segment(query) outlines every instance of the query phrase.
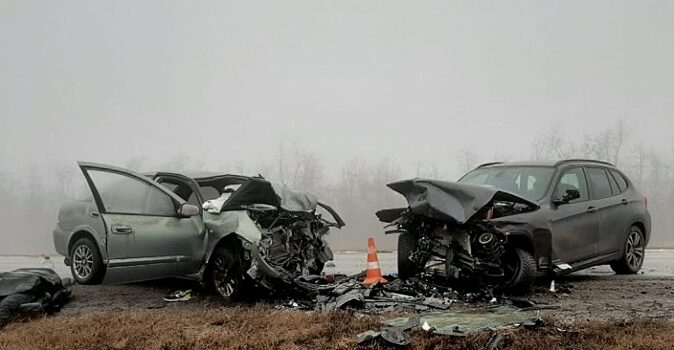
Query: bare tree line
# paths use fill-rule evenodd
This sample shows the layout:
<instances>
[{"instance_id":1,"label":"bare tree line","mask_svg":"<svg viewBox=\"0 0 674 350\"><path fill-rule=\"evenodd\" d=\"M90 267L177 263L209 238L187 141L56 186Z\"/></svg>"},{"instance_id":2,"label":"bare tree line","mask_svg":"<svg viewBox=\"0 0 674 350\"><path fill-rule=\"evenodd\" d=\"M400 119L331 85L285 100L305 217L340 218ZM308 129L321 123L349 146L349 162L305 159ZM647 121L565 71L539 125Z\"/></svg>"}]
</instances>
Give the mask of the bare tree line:
<instances>
[{"instance_id":1,"label":"bare tree line","mask_svg":"<svg viewBox=\"0 0 674 350\"><path fill-rule=\"evenodd\" d=\"M383 226L373 214L379 209L404 206L404 199L386 187L387 183L409 177L422 177L455 180L457 173L464 173L487 159L470 148L455 151L453 164L418 162L407 168L391 159L383 158L376 161L367 161L356 157L342 164L337 170L328 172L324 159L319 155L301 148L280 144L275 155L266 160L242 161L217 166L218 172L251 175L261 174L272 181L282 182L293 188L316 193L321 200L332 205L347 222L347 227L332 232L329 238L335 249L344 250L365 249L367 237L376 237L379 249L394 249L396 237L383 235ZM554 125L532 139L530 159L588 158L608 161L615 164L627 173L638 188L648 196L650 209L653 219L653 237L650 246L674 246L674 234L670 228L674 223L674 216L669 214L674 208L674 187L673 154L662 154L631 140L629 130L620 122L606 129L582 135L570 135L561 125ZM51 232L56 222L57 211L61 202L88 194L82 175L74 163L50 163L43 167L31 166L18 173L0 172L0 208L5 222L1 237L0 254L35 254L52 252ZM151 160L138 156L129 157L121 166L136 170L151 170L192 171L207 168L203 160L178 153L162 164L151 166ZM443 162L452 163L449 158Z\"/></svg>"}]
</instances>

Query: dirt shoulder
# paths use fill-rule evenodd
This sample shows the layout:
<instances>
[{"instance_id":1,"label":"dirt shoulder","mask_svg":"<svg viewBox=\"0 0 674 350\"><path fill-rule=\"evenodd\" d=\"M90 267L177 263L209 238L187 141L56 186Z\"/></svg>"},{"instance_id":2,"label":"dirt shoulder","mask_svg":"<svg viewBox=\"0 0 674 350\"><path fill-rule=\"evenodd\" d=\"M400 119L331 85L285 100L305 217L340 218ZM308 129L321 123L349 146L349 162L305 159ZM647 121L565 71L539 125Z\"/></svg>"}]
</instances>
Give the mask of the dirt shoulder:
<instances>
[{"instance_id":1,"label":"dirt shoulder","mask_svg":"<svg viewBox=\"0 0 674 350\"><path fill-rule=\"evenodd\" d=\"M156 310L134 311L119 311L37 319L26 323L13 323L0 332L0 349L25 350L67 350L71 349L92 350L114 349L145 350L192 349L196 350L219 349L374 349L394 348L379 340L364 346L356 345L356 334L380 327L382 318L375 316L360 316L343 311L325 313L278 310L259 307L232 307L219 309L165 312ZM574 349L670 349L674 341L674 322L658 320L576 322L560 325L554 319L547 319L542 327L532 331L521 328L500 330L459 337L433 335L418 329L411 332L411 349L489 349L496 341L498 349L518 349L522 350L545 349L549 350Z\"/></svg>"},{"instance_id":2,"label":"dirt shoulder","mask_svg":"<svg viewBox=\"0 0 674 350\"><path fill-rule=\"evenodd\" d=\"M618 320L640 318L674 319L674 278L661 278L638 276L603 276L573 275L555 281L558 290L570 289L570 293L550 293L548 283L536 287L533 293L523 297L552 309L542 311L543 316L550 316L561 321ZM212 309L231 307L222 304L217 297L195 289L192 300L188 302L170 303L164 302L162 298L172 290L195 287L191 282L182 280L163 280L163 281L113 286L75 286L73 300L58 314L52 317L61 317L74 316L98 312L151 310L160 311L206 311ZM468 308L480 306L456 304L454 308Z\"/></svg>"},{"instance_id":3,"label":"dirt shoulder","mask_svg":"<svg viewBox=\"0 0 674 350\"><path fill-rule=\"evenodd\" d=\"M190 302L166 303L161 298L176 288L195 287L191 282L180 280L165 280L156 282L115 286L75 286L73 300L59 313L48 317L16 320L0 332L0 349L268 349L296 349L305 348L352 349L356 347L355 338L358 333L379 327L384 317L341 312L325 313L275 309L272 305L254 304L223 305L217 297L196 291ZM535 331L520 329L502 331L500 349L545 349L596 348L631 349L635 348L670 349L674 339L674 278L658 278L638 276L571 276L555 281L559 290L569 289L570 293L549 293L547 284L540 286L527 298L552 309L541 311L547 325ZM494 335L487 333L463 338L435 336L414 330L412 349L444 348L472 349L487 345ZM452 309L465 309L481 306L457 304ZM369 348L384 348L384 344L376 343Z\"/></svg>"}]
</instances>

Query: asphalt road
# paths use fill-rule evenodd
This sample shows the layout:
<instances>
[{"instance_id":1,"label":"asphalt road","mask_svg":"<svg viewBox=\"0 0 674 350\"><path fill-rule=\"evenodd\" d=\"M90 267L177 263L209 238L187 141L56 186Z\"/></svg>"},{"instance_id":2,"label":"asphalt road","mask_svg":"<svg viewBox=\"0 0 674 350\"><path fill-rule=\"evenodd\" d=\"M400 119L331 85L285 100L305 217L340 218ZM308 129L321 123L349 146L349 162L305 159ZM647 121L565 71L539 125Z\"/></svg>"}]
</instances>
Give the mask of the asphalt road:
<instances>
[{"instance_id":1,"label":"asphalt road","mask_svg":"<svg viewBox=\"0 0 674 350\"><path fill-rule=\"evenodd\" d=\"M654 277L674 277L674 249L669 250L647 250L643 267L639 275ZM349 275L357 273L365 269L367 265L367 253L363 252L340 252L335 254L335 263L337 272ZM0 256L0 271L9 271L17 268L34 267L41 267L43 259L41 257L33 256ZM396 272L396 252L378 253L381 270L386 274ZM572 275L584 275L607 276L614 274L608 266L599 266L577 272ZM53 262L55 269L61 276L66 277L70 276L69 268L63 264L63 258L59 256L50 257Z\"/></svg>"},{"instance_id":2,"label":"asphalt road","mask_svg":"<svg viewBox=\"0 0 674 350\"><path fill-rule=\"evenodd\" d=\"M597 267L556 279L557 286L570 292L551 293L547 281L542 281L525 297L539 304L552 306L552 310L544 310L543 315L549 315L559 320L593 320L647 318L674 319L674 250L648 250L642 273L635 275L616 275L606 266ZM56 317L75 317L92 313L122 311L176 312L180 311L197 312L223 307L222 300L213 294L202 291L193 282L177 279L162 280L120 285L75 285L72 299ZM352 274L362 271L366 265L366 252L342 252L335 255L337 272ZM0 272L23 267L39 267L43 261L40 257L0 256ZM163 296L177 289L195 288L192 301L184 303L167 303L162 300ZM379 253L380 264L384 273L393 273L396 269L396 253ZM53 257L55 269L63 276L70 276L69 270L62 262L62 258ZM475 306L456 304L453 309L471 308Z\"/></svg>"}]
</instances>

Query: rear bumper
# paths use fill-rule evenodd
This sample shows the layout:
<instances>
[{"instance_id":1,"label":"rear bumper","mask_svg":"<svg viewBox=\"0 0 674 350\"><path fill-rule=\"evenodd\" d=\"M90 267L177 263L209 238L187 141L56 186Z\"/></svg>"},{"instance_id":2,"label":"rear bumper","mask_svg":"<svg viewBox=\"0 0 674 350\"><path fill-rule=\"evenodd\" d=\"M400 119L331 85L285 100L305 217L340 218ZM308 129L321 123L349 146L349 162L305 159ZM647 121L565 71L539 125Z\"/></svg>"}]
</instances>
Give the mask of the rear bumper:
<instances>
[{"instance_id":1,"label":"rear bumper","mask_svg":"<svg viewBox=\"0 0 674 350\"><path fill-rule=\"evenodd\" d=\"M54 246L57 253L63 256L68 256L68 239L71 233L62 229L57 225L53 231L53 236Z\"/></svg>"}]
</instances>

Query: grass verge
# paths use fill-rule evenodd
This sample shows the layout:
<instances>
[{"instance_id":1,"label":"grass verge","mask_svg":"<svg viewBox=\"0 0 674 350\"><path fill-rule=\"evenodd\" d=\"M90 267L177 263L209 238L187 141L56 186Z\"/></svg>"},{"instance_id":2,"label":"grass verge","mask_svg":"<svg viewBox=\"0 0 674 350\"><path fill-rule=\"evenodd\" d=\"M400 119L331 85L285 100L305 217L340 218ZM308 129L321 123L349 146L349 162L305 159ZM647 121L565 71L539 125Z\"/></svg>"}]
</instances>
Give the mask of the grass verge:
<instances>
[{"instance_id":1,"label":"grass verge","mask_svg":"<svg viewBox=\"0 0 674 350\"><path fill-rule=\"evenodd\" d=\"M69 349L97 350L130 349L324 349L355 349L355 335L369 329L378 329L381 320L374 316L360 316L344 312L320 313L307 313L272 309L261 307L225 308L200 312L176 312L156 311L118 312L94 314L72 317L48 317L10 324L0 332L0 349L47 349L52 350ZM674 342L674 321L637 320L629 322L597 322L579 323L568 326L563 330L557 328L552 320L548 320L547 325L534 331L515 329L500 331L502 337L498 349L544 349L548 350L565 349L672 349ZM419 330L412 333L413 339L412 349L484 349L494 335L486 333L464 337L434 336ZM363 348L378 349L387 348L384 343L375 343Z\"/></svg>"}]
</instances>

